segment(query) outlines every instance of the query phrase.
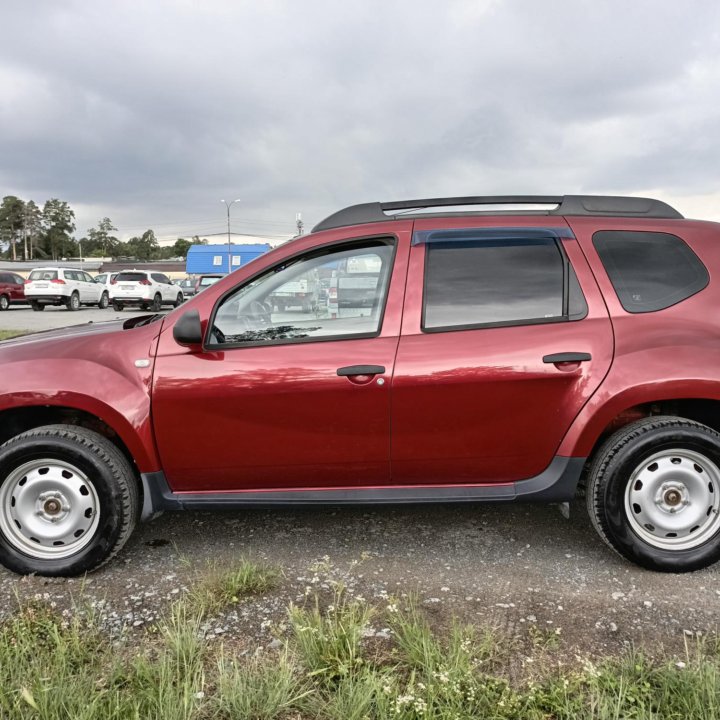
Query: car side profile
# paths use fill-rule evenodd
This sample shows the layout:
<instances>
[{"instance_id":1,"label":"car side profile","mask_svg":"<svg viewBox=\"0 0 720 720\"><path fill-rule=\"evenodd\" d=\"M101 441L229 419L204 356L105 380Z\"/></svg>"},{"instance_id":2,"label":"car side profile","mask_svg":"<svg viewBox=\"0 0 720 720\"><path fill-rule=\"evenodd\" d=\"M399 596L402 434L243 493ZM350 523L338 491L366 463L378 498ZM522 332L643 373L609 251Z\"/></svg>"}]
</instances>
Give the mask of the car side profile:
<instances>
[{"instance_id":1,"label":"car side profile","mask_svg":"<svg viewBox=\"0 0 720 720\"><path fill-rule=\"evenodd\" d=\"M169 304L177 308L184 300L182 290L169 279L164 273L139 270L126 270L118 273L110 282L110 297L114 311L121 311L127 306L138 306L145 311L151 309L155 312L159 312L163 305Z\"/></svg>"},{"instance_id":2,"label":"car side profile","mask_svg":"<svg viewBox=\"0 0 720 720\"><path fill-rule=\"evenodd\" d=\"M655 571L686 572L709 566L720 558L720 318L720 224L687 219L664 202L646 198L567 195L439 198L351 206L325 219L309 234L285 243L215 283L172 312L29 335L0 343L0 561L15 572L70 576L99 567L121 549L137 520L180 509L235 509L278 506L526 501L566 503L583 490L591 521L601 538L625 559ZM309 307L279 308L278 291L302 280L325 290L328 298ZM302 408L302 423L292 421L295 408Z\"/></svg>"},{"instance_id":3,"label":"car side profile","mask_svg":"<svg viewBox=\"0 0 720 720\"><path fill-rule=\"evenodd\" d=\"M32 270L25 284L25 296L34 311L43 311L47 305L57 306L64 305L69 311L75 311L84 305L96 305L102 309L107 308L109 303L109 294L105 287L97 282L85 271L78 269L44 267Z\"/></svg>"},{"instance_id":4,"label":"car side profile","mask_svg":"<svg viewBox=\"0 0 720 720\"><path fill-rule=\"evenodd\" d=\"M4 311L9 309L11 305L26 304L28 302L25 297L25 279L21 276L13 272L0 271L0 311Z\"/></svg>"}]
</instances>

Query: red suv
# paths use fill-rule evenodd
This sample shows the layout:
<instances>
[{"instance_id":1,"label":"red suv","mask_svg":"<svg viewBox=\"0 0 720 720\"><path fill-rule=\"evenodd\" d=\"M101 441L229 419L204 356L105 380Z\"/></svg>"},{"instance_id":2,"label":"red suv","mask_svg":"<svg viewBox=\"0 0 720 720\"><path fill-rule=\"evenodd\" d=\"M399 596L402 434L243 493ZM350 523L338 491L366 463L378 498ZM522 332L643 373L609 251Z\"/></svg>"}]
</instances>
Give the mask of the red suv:
<instances>
[{"instance_id":1,"label":"red suv","mask_svg":"<svg viewBox=\"0 0 720 720\"><path fill-rule=\"evenodd\" d=\"M8 310L11 304L27 304L29 300L26 300L24 291L25 279L16 273L0 271L0 311Z\"/></svg>"},{"instance_id":2,"label":"red suv","mask_svg":"<svg viewBox=\"0 0 720 720\"><path fill-rule=\"evenodd\" d=\"M604 541L630 561L659 571L689 571L715 563L720 554L720 286L710 275L720 272L720 224L687 220L667 204L642 197L510 197L434 199L353 206L328 217L309 235L283 245L224 278L170 314L65 329L6 341L0 352L0 560L15 572L65 576L96 568L120 550L137 520L167 510L322 504L365 504L534 500L563 504L584 487L591 520ZM278 288L298 280L325 281L349 297L291 313L271 301ZM485 212L449 211L467 205L501 207ZM547 209L503 211L506 204ZM350 301L362 290L363 303Z\"/></svg>"}]
</instances>

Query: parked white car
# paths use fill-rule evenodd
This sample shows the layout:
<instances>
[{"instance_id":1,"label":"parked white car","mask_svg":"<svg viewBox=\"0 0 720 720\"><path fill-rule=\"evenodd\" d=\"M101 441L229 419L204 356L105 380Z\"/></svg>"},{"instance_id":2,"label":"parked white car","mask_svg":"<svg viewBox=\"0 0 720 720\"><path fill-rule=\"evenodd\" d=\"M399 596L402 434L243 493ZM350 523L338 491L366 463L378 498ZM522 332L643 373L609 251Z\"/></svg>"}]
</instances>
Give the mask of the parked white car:
<instances>
[{"instance_id":1,"label":"parked white car","mask_svg":"<svg viewBox=\"0 0 720 720\"><path fill-rule=\"evenodd\" d=\"M87 272L78 269L58 268L38 268L31 272L25 285L25 296L34 311L43 311L47 305L64 305L70 311L78 310L83 305L96 305L101 308L107 308L109 303L109 294L105 286L96 282Z\"/></svg>"},{"instance_id":2,"label":"parked white car","mask_svg":"<svg viewBox=\"0 0 720 720\"><path fill-rule=\"evenodd\" d=\"M175 307L183 303L183 293L177 285L172 284L169 278L163 273L139 270L120 271L110 284L110 297L114 311L120 311L127 306L139 306L144 310L150 309L154 312L160 312L162 305L170 304Z\"/></svg>"}]
</instances>

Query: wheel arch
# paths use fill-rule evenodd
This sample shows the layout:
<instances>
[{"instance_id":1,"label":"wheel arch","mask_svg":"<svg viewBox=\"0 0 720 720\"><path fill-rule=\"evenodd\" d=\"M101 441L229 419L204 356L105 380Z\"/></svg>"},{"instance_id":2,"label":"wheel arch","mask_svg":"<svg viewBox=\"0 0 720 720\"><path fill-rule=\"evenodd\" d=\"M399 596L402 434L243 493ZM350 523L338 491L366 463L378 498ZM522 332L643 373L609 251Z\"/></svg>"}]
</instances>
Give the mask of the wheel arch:
<instances>
[{"instance_id":1,"label":"wheel arch","mask_svg":"<svg viewBox=\"0 0 720 720\"><path fill-rule=\"evenodd\" d=\"M150 468L155 465L148 456L141 439L126 428L119 430L117 424L78 406L62 405L29 405L10 408L0 411L0 445L18 434L41 426L61 424L83 427L94 431L110 440L128 460L139 480L140 474L145 468Z\"/></svg>"},{"instance_id":2,"label":"wheel arch","mask_svg":"<svg viewBox=\"0 0 720 720\"><path fill-rule=\"evenodd\" d=\"M639 388L634 388L627 392L611 398L605 403L589 411L587 407L577 418L566 435L558 454L591 458L610 435L625 425L647 417L658 416L672 416L698 422L720 432L720 388L713 387L713 393L700 397L691 395L686 392L687 388L669 389L660 395L656 390L652 393L647 393L647 399L639 401L638 392Z\"/></svg>"}]
</instances>

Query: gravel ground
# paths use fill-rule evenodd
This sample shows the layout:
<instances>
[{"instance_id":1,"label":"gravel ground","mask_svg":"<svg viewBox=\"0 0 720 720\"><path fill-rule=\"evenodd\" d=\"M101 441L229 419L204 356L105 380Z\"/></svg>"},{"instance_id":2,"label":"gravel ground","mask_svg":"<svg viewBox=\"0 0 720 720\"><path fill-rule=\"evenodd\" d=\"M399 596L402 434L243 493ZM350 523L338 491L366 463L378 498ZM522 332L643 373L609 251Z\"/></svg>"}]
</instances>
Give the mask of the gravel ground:
<instances>
[{"instance_id":1,"label":"gravel ground","mask_svg":"<svg viewBox=\"0 0 720 720\"><path fill-rule=\"evenodd\" d=\"M249 652L273 645L273 634L284 623L288 602L302 602L310 588L330 593L335 580L343 582L351 594L381 605L389 598L415 591L441 625L454 616L475 624L496 628L501 635L524 641L558 632L564 651L582 656L613 653L629 642L652 650L661 645L667 650L680 651L688 637L714 633L720 612L720 586L717 567L684 576L648 572L629 564L609 550L593 532L580 500L571 508L571 520L565 520L554 506L510 505L359 510L337 509L168 514L138 528L123 552L107 566L83 579L20 578L0 569L0 616L12 611L17 600L40 596L70 612L80 598L98 609L109 632L142 632L194 583L211 561L223 568L241 556L264 560L280 567L285 575L280 587L268 595L241 603L204 624L206 636L234 643ZM384 627L372 630L383 638Z\"/></svg>"}]
</instances>

